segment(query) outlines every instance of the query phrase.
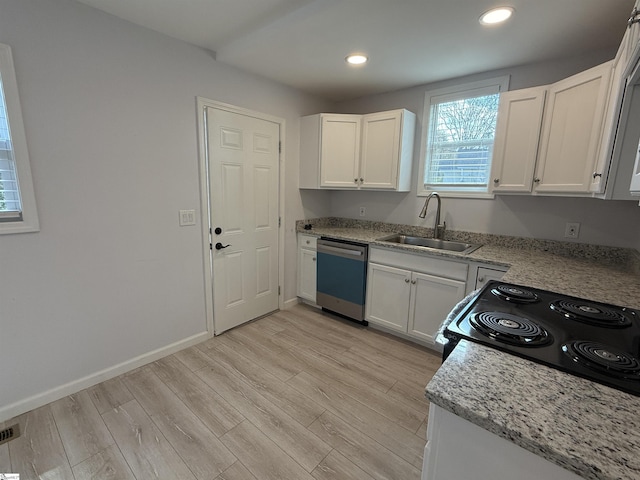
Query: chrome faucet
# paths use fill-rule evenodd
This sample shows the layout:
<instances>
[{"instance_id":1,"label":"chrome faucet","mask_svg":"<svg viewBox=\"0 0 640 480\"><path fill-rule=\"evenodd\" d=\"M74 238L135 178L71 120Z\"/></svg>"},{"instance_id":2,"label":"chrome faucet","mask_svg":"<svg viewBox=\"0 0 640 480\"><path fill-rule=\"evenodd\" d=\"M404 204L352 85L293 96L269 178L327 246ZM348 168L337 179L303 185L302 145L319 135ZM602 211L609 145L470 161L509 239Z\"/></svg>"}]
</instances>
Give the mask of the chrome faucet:
<instances>
[{"instance_id":1,"label":"chrome faucet","mask_svg":"<svg viewBox=\"0 0 640 480\"><path fill-rule=\"evenodd\" d=\"M434 238L438 239L442 239L444 232L446 228L446 221L440 224L441 204L441 198L437 192L432 192L426 199L423 207L419 215L420 218L425 218L426 216L428 205L431 198L435 196L437 199L437 210L435 218L434 233Z\"/></svg>"}]
</instances>

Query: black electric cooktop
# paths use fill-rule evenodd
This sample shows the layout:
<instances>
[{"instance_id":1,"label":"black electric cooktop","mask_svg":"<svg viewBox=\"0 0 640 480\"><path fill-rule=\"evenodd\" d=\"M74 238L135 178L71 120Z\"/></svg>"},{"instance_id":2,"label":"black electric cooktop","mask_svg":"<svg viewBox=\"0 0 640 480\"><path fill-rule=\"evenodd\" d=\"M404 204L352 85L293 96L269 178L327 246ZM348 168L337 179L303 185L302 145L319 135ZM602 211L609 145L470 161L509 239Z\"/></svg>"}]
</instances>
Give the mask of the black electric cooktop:
<instances>
[{"instance_id":1,"label":"black electric cooktop","mask_svg":"<svg viewBox=\"0 0 640 480\"><path fill-rule=\"evenodd\" d=\"M446 328L444 334L448 341L444 351L444 359L451 352L460 339L465 339L507 352L635 395L640 396L640 311L532 288L495 281L488 282Z\"/></svg>"}]
</instances>

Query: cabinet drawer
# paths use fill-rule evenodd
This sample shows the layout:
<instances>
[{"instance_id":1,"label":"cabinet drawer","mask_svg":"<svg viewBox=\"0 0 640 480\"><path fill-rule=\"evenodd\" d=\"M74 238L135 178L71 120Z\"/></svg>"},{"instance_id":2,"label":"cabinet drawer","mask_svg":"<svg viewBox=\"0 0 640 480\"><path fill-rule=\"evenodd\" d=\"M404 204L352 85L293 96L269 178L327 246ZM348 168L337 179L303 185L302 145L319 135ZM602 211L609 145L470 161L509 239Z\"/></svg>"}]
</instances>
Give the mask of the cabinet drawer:
<instances>
[{"instance_id":1,"label":"cabinet drawer","mask_svg":"<svg viewBox=\"0 0 640 480\"><path fill-rule=\"evenodd\" d=\"M302 234L298 234L298 246L301 248L316 250L317 248L317 237L315 236Z\"/></svg>"},{"instance_id":2,"label":"cabinet drawer","mask_svg":"<svg viewBox=\"0 0 640 480\"><path fill-rule=\"evenodd\" d=\"M438 257L424 255L399 252L386 249L370 248L369 262L389 265L400 268L404 268L412 271L426 273L442 277L466 281L468 270L468 264Z\"/></svg>"}]
</instances>

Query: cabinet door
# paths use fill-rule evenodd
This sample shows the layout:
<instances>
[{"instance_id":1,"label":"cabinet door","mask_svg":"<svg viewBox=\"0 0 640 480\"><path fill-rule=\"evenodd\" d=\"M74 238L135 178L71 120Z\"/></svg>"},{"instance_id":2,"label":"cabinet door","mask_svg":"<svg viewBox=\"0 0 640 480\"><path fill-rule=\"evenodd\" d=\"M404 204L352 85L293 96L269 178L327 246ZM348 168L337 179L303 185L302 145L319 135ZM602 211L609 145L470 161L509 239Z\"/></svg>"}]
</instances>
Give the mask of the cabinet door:
<instances>
[{"instance_id":1,"label":"cabinet door","mask_svg":"<svg viewBox=\"0 0 640 480\"><path fill-rule=\"evenodd\" d=\"M546 92L546 87L537 87L501 93L496 131L492 167L492 187L494 193L507 192L531 192L542 122L544 103Z\"/></svg>"},{"instance_id":2,"label":"cabinet door","mask_svg":"<svg viewBox=\"0 0 640 480\"><path fill-rule=\"evenodd\" d=\"M366 318L369 322L383 326L390 329L405 333L407 329L409 310L411 272L405 270L373 263L369 263L368 272L366 302Z\"/></svg>"},{"instance_id":3,"label":"cabinet door","mask_svg":"<svg viewBox=\"0 0 640 480\"><path fill-rule=\"evenodd\" d=\"M409 335L431 342L435 344L435 334L439 327L453 308L465 295L465 282L419 273L413 273L410 281L412 286L411 291L411 302L409 316Z\"/></svg>"},{"instance_id":4,"label":"cabinet door","mask_svg":"<svg viewBox=\"0 0 640 480\"><path fill-rule=\"evenodd\" d=\"M534 182L534 190L538 193L552 192L563 193L588 193L601 137L601 131L610 80L611 62L603 64L568 78L550 86L545 107L545 116L539 157Z\"/></svg>"},{"instance_id":5,"label":"cabinet door","mask_svg":"<svg viewBox=\"0 0 640 480\"><path fill-rule=\"evenodd\" d=\"M611 65L611 72L610 87L608 93L602 128L601 139L597 155L593 173L590 180L590 191L594 193L603 193L607 184L607 178L609 174L618 123L626 81L623 77L623 73L626 65L623 59L625 52L623 39L623 43L618 51L616 56Z\"/></svg>"},{"instance_id":6,"label":"cabinet door","mask_svg":"<svg viewBox=\"0 0 640 480\"><path fill-rule=\"evenodd\" d=\"M398 185L398 175L400 155L400 146L402 119L402 110L383 112L363 116L362 131L362 149L360 171L360 175L362 179L361 188L382 189L396 190Z\"/></svg>"},{"instance_id":7,"label":"cabinet door","mask_svg":"<svg viewBox=\"0 0 640 480\"><path fill-rule=\"evenodd\" d=\"M320 186L327 188L358 188L359 182L360 137L361 121L361 115L331 115L323 114L321 125Z\"/></svg>"},{"instance_id":8,"label":"cabinet door","mask_svg":"<svg viewBox=\"0 0 640 480\"><path fill-rule=\"evenodd\" d=\"M583 478L563 468L524 448L432 403L429 408L428 428L427 432L428 442L425 451L422 476L422 480L480 479L503 480L538 480L542 479L565 480L583 480Z\"/></svg>"},{"instance_id":9,"label":"cabinet door","mask_svg":"<svg viewBox=\"0 0 640 480\"><path fill-rule=\"evenodd\" d=\"M487 283L492 280L501 280L506 271L484 267L478 267L477 272L475 284L475 289L481 288Z\"/></svg>"},{"instance_id":10,"label":"cabinet door","mask_svg":"<svg viewBox=\"0 0 640 480\"><path fill-rule=\"evenodd\" d=\"M298 263L298 296L315 303L316 301L316 277L317 273L316 262L316 251L304 248L299 248Z\"/></svg>"}]
</instances>

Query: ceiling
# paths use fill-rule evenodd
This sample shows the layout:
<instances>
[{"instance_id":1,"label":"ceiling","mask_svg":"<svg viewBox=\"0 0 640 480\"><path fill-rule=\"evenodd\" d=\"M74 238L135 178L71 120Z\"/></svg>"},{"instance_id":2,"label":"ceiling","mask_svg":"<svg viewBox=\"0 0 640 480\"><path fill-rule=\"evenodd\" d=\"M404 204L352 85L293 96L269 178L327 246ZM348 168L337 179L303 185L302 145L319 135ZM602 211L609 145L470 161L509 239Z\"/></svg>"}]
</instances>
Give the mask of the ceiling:
<instances>
[{"instance_id":1,"label":"ceiling","mask_svg":"<svg viewBox=\"0 0 640 480\"><path fill-rule=\"evenodd\" d=\"M503 2L494 0L78 0L84 3L129 21L215 52L216 60L334 101L341 101L485 71L583 54L595 49L612 48L620 43L634 0L507 0ZM515 15L503 26L482 27L477 20L483 12L496 5L509 5L515 7ZM351 52L362 52L370 57L368 64L357 67L348 66L343 59Z\"/></svg>"}]
</instances>

